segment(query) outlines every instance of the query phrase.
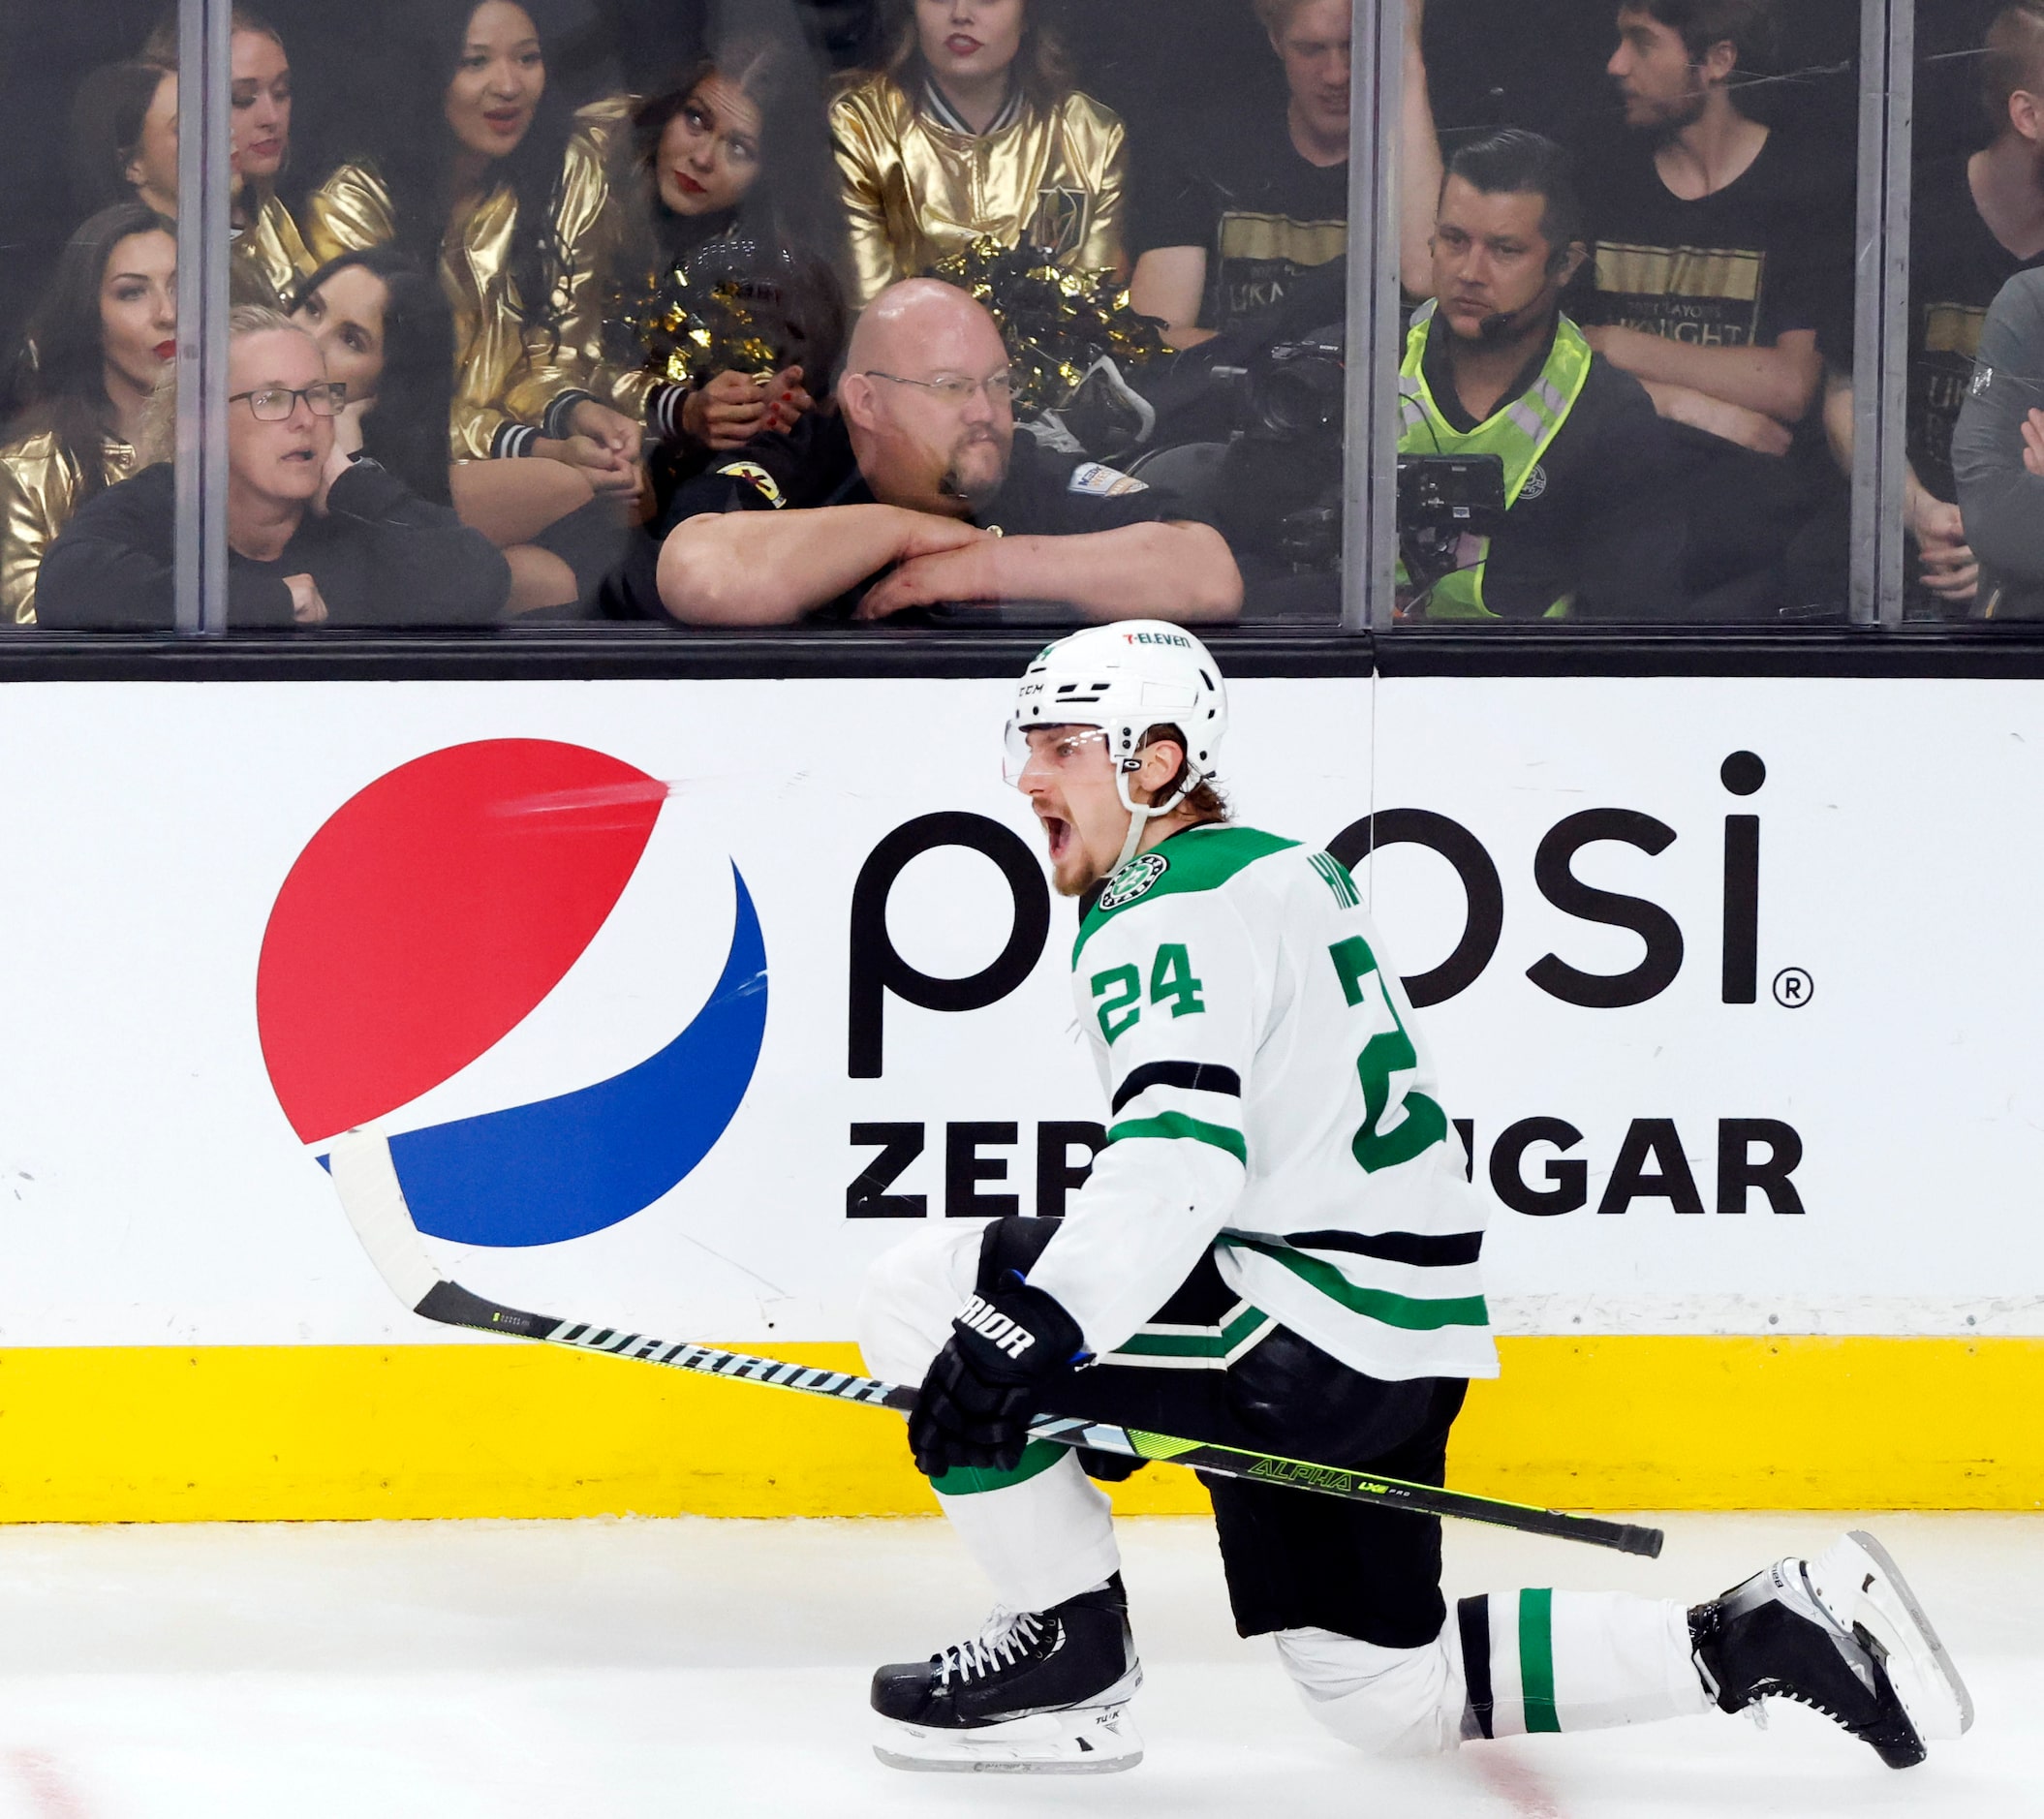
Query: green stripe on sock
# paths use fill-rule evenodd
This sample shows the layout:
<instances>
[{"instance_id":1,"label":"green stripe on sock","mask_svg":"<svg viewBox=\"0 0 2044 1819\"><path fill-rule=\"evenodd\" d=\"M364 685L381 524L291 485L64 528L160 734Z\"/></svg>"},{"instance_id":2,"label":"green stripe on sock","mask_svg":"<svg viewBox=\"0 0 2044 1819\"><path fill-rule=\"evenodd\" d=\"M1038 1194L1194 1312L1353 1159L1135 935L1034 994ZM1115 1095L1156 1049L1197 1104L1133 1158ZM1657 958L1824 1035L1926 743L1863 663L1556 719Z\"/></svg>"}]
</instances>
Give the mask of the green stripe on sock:
<instances>
[{"instance_id":1,"label":"green stripe on sock","mask_svg":"<svg viewBox=\"0 0 2044 1819\"><path fill-rule=\"evenodd\" d=\"M1026 1446L1016 1467L1008 1471L958 1466L931 1480L933 1489L946 1496L962 1496L999 1490L1026 1482L1055 1464L1069 1449L1049 1441L1032 1440Z\"/></svg>"},{"instance_id":2,"label":"green stripe on sock","mask_svg":"<svg viewBox=\"0 0 2044 1819\"><path fill-rule=\"evenodd\" d=\"M1246 1166L1246 1141L1240 1131L1189 1117L1179 1113L1168 1112L1153 1118L1123 1122L1112 1126L1106 1134L1109 1142L1142 1138L1196 1140L1225 1151Z\"/></svg>"},{"instance_id":3,"label":"green stripe on sock","mask_svg":"<svg viewBox=\"0 0 2044 1819\"><path fill-rule=\"evenodd\" d=\"M1353 1312L1404 1330L1430 1331L1451 1326L1488 1327L1487 1304L1481 1295L1435 1300L1410 1297L1354 1283L1330 1263L1302 1251L1225 1234L1219 1241L1231 1248L1254 1250L1284 1265L1319 1291Z\"/></svg>"},{"instance_id":4,"label":"green stripe on sock","mask_svg":"<svg viewBox=\"0 0 2044 1819\"><path fill-rule=\"evenodd\" d=\"M1525 1726L1528 1733L1558 1733L1561 1728L1556 1706L1552 1637L1552 1590L1547 1588L1522 1588L1519 1601L1519 1640L1521 1682Z\"/></svg>"}]
</instances>

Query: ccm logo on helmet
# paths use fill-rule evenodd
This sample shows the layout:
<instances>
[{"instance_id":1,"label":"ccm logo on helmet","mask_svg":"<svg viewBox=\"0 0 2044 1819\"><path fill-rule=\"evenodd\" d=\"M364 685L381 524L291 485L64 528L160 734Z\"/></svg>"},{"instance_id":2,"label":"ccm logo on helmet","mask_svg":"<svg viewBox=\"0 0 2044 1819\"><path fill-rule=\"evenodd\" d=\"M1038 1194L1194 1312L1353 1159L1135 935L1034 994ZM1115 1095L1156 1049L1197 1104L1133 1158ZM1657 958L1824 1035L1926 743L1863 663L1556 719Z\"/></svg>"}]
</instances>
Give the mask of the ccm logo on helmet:
<instances>
[{"instance_id":1,"label":"ccm logo on helmet","mask_svg":"<svg viewBox=\"0 0 2044 1819\"><path fill-rule=\"evenodd\" d=\"M978 1333L1012 1359L1017 1359L1036 1342L1035 1336L1007 1316L999 1312L976 1294L969 1301L965 1309L957 1317L956 1324Z\"/></svg>"}]
</instances>

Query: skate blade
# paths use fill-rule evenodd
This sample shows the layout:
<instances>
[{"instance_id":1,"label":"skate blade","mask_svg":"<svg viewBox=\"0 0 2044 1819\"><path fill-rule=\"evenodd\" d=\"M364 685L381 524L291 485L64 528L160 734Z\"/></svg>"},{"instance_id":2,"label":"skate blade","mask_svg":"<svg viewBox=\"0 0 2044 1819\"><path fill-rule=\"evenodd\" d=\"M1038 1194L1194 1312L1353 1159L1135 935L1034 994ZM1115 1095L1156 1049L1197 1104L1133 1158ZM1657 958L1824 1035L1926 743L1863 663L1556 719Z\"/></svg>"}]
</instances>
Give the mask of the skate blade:
<instances>
[{"instance_id":1,"label":"skate blade","mask_svg":"<svg viewBox=\"0 0 2044 1819\"><path fill-rule=\"evenodd\" d=\"M1134 1768L1143 1758L1143 1744L1127 1712L1127 1702L1139 1680L1139 1670L1111 1690L1109 1703L1059 1711L1038 1713L998 1724L958 1731L884 1720L883 1739L873 1744L876 1757L889 1768L917 1773L1049 1774L1091 1774L1120 1773Z\"/></svg>"},{"instance_id":2,"label":"skate blade","mask_svg":"<svg viewBox=\"0 0 2044 1819\"><path fill-rule=\"evenodd\" d=\"M1925 1742L1952 1742L1971 1728L1974 1716L1973 1702L1952 1660L1908 1584L1882 1544L1869 1532L1855 1529L1845 1537L1849 1547L1829 1549L1822 1557L1828 1578L1836 1571L1839 1583L1813 1586L1822 1600L1845 1625L1862 1627L1885 1651L1888 1677L1914 1728Z\"/></svg>"}]
</instances>

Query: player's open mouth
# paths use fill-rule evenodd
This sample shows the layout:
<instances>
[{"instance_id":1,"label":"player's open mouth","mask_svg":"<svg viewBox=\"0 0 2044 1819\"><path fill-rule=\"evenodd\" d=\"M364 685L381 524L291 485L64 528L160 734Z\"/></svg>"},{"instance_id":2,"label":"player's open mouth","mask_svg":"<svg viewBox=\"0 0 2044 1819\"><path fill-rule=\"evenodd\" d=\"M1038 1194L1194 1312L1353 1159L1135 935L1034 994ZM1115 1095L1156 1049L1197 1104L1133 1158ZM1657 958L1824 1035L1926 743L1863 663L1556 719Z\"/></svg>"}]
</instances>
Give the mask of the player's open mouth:
<instances>
[{"instance_id":1,"label":"player's open mouth","mask_svg":"<svg viewBox=\"0 0 2044 1819\"><path fill-rule=\"evenodd\" d=\"M1046 816L1041 817L1048 842L1050 858L1055 862L1063 857L1072 845L1072 831L1069 823L1058 817Z\"/></svg>"}]
</instances>

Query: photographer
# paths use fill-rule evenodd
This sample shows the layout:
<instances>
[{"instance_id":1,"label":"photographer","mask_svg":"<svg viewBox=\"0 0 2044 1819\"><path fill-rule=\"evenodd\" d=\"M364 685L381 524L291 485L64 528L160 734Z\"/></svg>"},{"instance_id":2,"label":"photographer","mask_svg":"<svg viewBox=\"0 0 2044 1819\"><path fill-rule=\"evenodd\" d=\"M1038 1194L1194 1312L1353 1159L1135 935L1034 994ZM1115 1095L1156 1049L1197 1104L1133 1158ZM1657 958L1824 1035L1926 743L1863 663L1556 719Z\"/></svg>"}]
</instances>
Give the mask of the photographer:
<instances>
[{"instance_id":1,"label":"photographer","mask_svg":"<svg viewBox=\"0 0 2044 1819\"><path fill-rule=\"evenodd\" d=\"M1406 617L1446 620L1672 617L1680 614L1683 534L1669 435L1640 384L1594 354L1559 299L1586 258L1581 206L1559 145L1515 128L1462 148L1450 162L1440 192L1431 251L1434 300L1414 315L1401 370L1401 610ZM1405 457L1488 457L1502 466L1502 499L1492 499L1487 534L1445 538L1440 523L1425 524L1428 467Z\"/></svg>"}]
</instances>

